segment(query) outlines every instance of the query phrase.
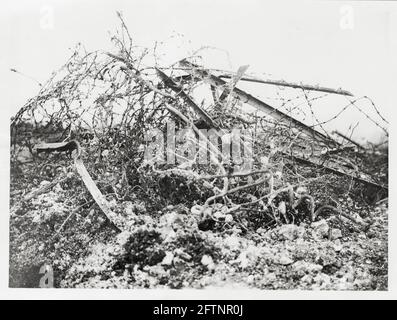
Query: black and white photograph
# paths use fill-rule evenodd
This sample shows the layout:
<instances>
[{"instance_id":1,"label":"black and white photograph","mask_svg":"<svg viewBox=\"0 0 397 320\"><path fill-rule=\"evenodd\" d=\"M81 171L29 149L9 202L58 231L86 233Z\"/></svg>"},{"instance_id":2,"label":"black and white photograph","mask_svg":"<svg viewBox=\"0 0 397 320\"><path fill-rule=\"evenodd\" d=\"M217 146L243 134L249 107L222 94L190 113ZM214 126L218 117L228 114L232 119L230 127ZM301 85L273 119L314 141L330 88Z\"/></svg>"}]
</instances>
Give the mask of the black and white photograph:
<instances>
[{"instance_id":1,"label":"black and white photograph","mask_svg":"<svg viewBox=\"0 0 397 320\"><path fill-rule=\"evenodd\" d=\"M225 292L236 299L259 298L262 292L307 292L332 293L389 292L392 273L389 218L389 133L392 126L395 80L392 76L395 63L397 3L390 1L197 1L189 0L145 1L3 0L0 27L0 84L2 96L1 163L3 230L5 286L15 294L29 288L41 293L69 289L98 289L109 291L128 288L127 292L172 292L184 298L208 292Z\"/></svg>"}]
</instances>

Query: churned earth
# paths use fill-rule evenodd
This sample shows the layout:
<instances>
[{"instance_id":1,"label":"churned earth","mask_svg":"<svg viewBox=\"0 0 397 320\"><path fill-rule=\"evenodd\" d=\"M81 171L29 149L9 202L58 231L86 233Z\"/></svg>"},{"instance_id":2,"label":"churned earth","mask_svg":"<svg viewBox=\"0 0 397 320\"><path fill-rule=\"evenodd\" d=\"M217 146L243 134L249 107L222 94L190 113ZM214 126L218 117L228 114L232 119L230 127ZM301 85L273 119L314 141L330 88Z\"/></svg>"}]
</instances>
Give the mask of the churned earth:
<instances>
[{"instance_id":1,"label":"churned earth","mask_svg":"<svg viewBox=\"0 0 397 320\"><path fill-rule=\"evenodd\" d=\"M72 213L66 188L70 189L72 181L57 184L52 191L38 196L27 203L17 201L11 202L10 235L10 287L38 287L42 276L39 272L43 264L50 265L54 272L54 287L70 288L248 288L271 289L334 290L387 290L388 278L388 226L386 201L375 205L365 219L370 227L364 229L347 221L338 219L333 215L320 217L314 222L304 221L298 225L290 224L279 225L271 228L261 227L254 229L245 227L250 217L250 212L239 213L220 220L213 226L204 231L195 207L189 208L183 205L170 205L157 212L150 212L142 201L135 199L112 205L125 221L124 231L120 233L94 207L90 200L80 205L83 210ZM210 209L221 215L223 205L215 204Z\"/></svg>"}]
</instances>

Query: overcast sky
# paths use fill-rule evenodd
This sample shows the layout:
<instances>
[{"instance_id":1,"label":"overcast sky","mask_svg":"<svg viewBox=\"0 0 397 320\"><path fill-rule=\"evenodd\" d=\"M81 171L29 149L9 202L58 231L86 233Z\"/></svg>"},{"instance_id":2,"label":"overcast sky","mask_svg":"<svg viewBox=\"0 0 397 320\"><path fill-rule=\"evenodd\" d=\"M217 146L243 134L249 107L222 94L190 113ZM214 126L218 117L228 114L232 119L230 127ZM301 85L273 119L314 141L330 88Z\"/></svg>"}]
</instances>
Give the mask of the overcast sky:
<instances>
[{"instance_id":1,"label":"overcast sky","mask_svg":"<svg viewBox=\"0 0 397 320\"><path fill-rule=\"evenodd\" d=\"M182 33L184 41L191 41L190 47L211 46L223 49L215 52L208 62L211 66L235 70L241 65L249 64L251 71L278 79L316 84L349 90L358 95L368 95L375 101L381 111L390 119L392 104L391 92L396 90L392 86L392 47L395 48L396 30L396 4L392 2L372 3L365 1L350 2L326 1L305 2L299 1L289 2L245 1L186 1L147 1L49 0L45 1L33 0L2 1L0 16L0 89L2 96L2 115L11 116L32 96L38 91L37 83L8 70L12 67L44 83L52 72L63 64L71 53L70 48L80 41L90 50L110 49L109 36L119 25L115 12L121 10L137 45L152 46L154 41L165 40L175 33ZM357 134L375 140L379 135L375 128L364 127ZM170 58L181 58L179 48L170 46L168 51ZM252 89L254 94L260 95L257 86ZM340 108L346 101L341 100Z\"/></svg>"}]
</instances>

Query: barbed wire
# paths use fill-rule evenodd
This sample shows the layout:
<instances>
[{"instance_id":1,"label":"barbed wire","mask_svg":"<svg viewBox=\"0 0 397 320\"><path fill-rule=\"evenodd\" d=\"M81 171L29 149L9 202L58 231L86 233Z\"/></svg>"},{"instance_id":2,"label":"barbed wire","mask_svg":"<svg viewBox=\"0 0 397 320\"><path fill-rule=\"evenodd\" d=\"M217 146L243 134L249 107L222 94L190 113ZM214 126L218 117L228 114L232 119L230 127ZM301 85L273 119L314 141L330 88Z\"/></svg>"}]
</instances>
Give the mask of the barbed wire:
<instances>
[{"instance_id":1,"label":"barbed wire","mask_svg":"<svg viewBox=\"0 0 397 320\"><path fill-rule=\"evenodd\" d=\"M234 128L246 130L239 143L252 144L253 149L243 153L243 161L250 162L253 172L267 168L271 173L268 178L259 177L255 181L251 176L229 179L224 173L240 170L238 166L223 159L220 152L215 151L219 144L208 148L208 155L221 158L207 167L194 162L185 172L193 172L192 177L199 175L219 175L221 171L224 179L214 178L211 187L215 194L204 201L205 205L222 198L227 202L232 198L240 205L248 199L237 199L234 191L250 189L257 195L267 194L263 186L282 188L286 180L311 181L313 172L325 176L330 172L337 173L347 163L336 158L324 157L323 149L340 148L324 126L339 118L350 108L354 108L388 135L387 130L356 103L367 99L382 121L388 123L373 102L367 97L348 99L349 103L329 119L321 121L314 107L314 103L321 103L330 96L329 92L312 97L306 89L288 89L275 86L276 94L266 96L279 104L268 112L247 113L245 106L250 102L244 100L225 84L216 86L214 96L208 90L208 97L212 97L213 103L196 102L195 90L200 87L209 90L208 85L204 85L207 77L217 70L203 68L206 75L173 80L188 69L178 67L177 63L170 66L162 66L157 58L159 48L157 42L152 49L136 46L120 14L121 31L111 39L115 46L114 53L99 51L87 52L83 46L77 46L71 57L41 88L37 96L29 100L11 121L12 143L33 144L40 140L61 139L57 133L62 132L62 139L84 139L89 133L91 137L86 143L92 153L101 155L104 150L112 150L114 170L124 170L127 166L142 180L154 179L153 185L158 186L158 177L153 177L179 165L159 162L156 167L148 166L140 149L150 143L144 136L153 129L166 133L166 122L175 121L177 131L187 126L199 137L200 119L208 127L208 118L215 127L220 125L219 138ZM306 177L296 169L284 171L288 178L277 177L281 166L303 164L318 163L314 169L306 170ZM305 120L310 112L312 124L302 123L295 118L301 112ZM190 56L196 63L204 61L197 54L205 49L201 48ZM178 159L189 160L183 154ZM37 132L42 136L31 137ZM336 163L337 167L325 167ZM309 162L316 158L318 162Z\"/></svg>"}]
</instances>

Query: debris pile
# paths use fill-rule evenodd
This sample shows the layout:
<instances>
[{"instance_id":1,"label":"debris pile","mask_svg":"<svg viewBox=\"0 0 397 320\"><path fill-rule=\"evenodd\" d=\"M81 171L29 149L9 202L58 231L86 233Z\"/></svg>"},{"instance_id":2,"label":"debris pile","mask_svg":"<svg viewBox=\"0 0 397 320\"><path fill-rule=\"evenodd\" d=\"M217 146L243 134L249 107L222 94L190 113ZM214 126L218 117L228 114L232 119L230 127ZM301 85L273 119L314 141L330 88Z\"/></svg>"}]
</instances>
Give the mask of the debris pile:
<instances>
[{"instance_id":1,"label":"debris pile","mask_svg":"<svg viewBox=\"0 0 397 320\"><path fill-rule=\"evenodd\" d=\"M308 126L289 113L280 110L239 88L239 82L245 81L300 90L308 106L313 102L308 93L312 91L351 97L351 93L343 90L261 79L247 75L248 66L240 67L236 73L205 68L199 56L191 56L167 67L158 63L156 51L135 46L123 21L121 32L113 38L115 52L86 52L80 45L66 63L16 115L11 122L11 163L10 286L37 286L38 269L45 263L54 269L56 287L168 287L172 288L226 286L294 289L387 289L387 202L388 162L387 145L362 145L340 132L328 133L322 125ZM386 132L387 122L373 105L379 117L373 121ZM199 101L198 96L205 91L207 99ZM352 97L351 105L362 99Z\"/></svg>"}]
</instances>

